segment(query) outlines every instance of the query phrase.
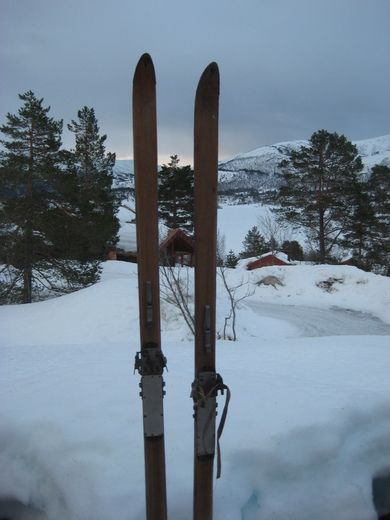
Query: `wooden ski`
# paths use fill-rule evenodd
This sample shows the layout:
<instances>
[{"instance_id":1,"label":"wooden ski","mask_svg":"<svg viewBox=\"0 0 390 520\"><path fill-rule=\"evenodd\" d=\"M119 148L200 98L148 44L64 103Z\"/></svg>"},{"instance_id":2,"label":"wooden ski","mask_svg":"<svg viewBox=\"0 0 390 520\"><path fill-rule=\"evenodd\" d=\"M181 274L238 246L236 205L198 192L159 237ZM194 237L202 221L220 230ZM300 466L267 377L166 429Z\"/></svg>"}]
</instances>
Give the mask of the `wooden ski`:
<instances>
[{"instance_id":1,"label":"wooden ski","mask_svg":"<svg viewBox=\"0 0 390 520\"><path fill-rule=\"evenodd\" d=\"M192 395L194 402L195 433L194 438L194 492L193 515L194 520L211 520L213 512L213 469L215 450L216 410L216 397L218 389L217 375L215 369L215 355L216 333L215 327L216 299L216 249L217 227L217 192L219 72L217 63L211 63L204 71L200 79L196 93L195 104L194 137L194 172L195 176L194 197L195 213L194 217L195 229L195 378L192 388Z\"/></svg>"},{"instance_id":2,"label":"wooden ski","mask_svg":"<svg viewBox=\"0 0 390 520\"><path fill-rule=\"evenodd\" d=\"M137 353L135 367L141 376L141 392L143 411L146 503L147 520L167 520L163 405L164 385L162 374L167 362L161 351L160 329L159 262L157 164L157 145L155 73L152 58L145 53L138 62L133 79L133 143L136 201L137 252L138 267L140 334L141 350Z\"/></svg>"}]
</instances>

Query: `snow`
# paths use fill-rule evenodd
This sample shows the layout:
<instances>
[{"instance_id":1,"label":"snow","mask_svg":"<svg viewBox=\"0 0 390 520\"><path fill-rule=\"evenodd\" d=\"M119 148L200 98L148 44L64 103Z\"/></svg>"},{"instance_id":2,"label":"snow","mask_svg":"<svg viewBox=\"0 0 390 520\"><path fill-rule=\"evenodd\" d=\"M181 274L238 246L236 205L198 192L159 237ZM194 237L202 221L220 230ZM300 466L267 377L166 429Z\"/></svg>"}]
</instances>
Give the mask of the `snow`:
<instances>
[{"instance_id":1,"label":"snow","mask_svg":"<svg viewBox=\"0 0 390 520\"><path fill-rule=\"evenodd\" d=\"M263 229L262 220L266 220L272 223L274 228L278 228L275 222L275 218L268 204L257 204L237 205L221 204L218 210L218 222L220 236L224 237L225 247L225 254L231 249L237 254L243 249L243 241L249 229L254 226L258 226L260 233L266 237L267 229ZM118 247L127 251L136 251L136 225L132 221L135 215L125 207L119 208L118 216L120 223L119 240ZM279 226L279 237L279 241L290 240L298 240L302 246L305 244L306 236L303 230L295 230L288 226L283 228ZM134 200L132 198L124 204L129 207L134 208ZM164 237L167 229L161 226L160 233L160 237Z\"/></svg>"},{"instance_id":2,"label":"snow","mask_svg":"<svg viewBox=\"0 0 390 520\"><path fill-rule=\"evenodd\" d=\"M125 206L122 205L119 209L117 216L120 223L118 248L120 248L126 251L136 251L137 246L136 243L136 232L135 215L129 208L135 211L135 202L133 198L128 198L130 199L125 202Z\"/></svg>"},{"instance_id":3,"label":"snow","mask_svg":"<svg viewBox=\"0 0 390 520\"><path fill-rule=\"evenodd\" d=\"M274 257L287 263L289 263L289 259L288 255L282 252L276 251L270 251L259 256L259 258L265 258L269 256L274 256Z\"/></svg>"},{"instance_id":4,"label":"snow","mask_svg":"<svg viewBox=\"0 0 390 520\"><path fill-rule=\"evenodd\" d=\"M221 204L218 213L218 221L221 234L225 236L227 253L231 248L236 254L241 251L244 238L249 229L257 225L262 234L266 236L269 225L278 230L278 238L281 243L285 240L296 240L305 248L307 238L303 229L295 229L290 226L283 228L275 224L275 218L271 211L272 206L265 204L257 204L235 205ZM261 172L269 177L260 191L264 188L273 189L272 179L279 170L279 163L287 157L289 151L310 145L308 140L295 140L261 147L245 153L239 154L228 160L220 162L219 181L223 183L237 179L239 184L241 172ZM390 166L390 135L372 138L358 141L354 141L362 158L366 175L376 163ZM127 251L136 251L135 224L130 221L134 219L134 213L121 206L118 216L121 224L118 247ZM133 160L117 160L115 167L116 176L121 176L132 183L133 167ZM135 206L134 199L130 198L125 204L131 208ZM264 224L264 220L268 221L268 226ZM235 189L239 191L239 185ZM243 180L244 186L247 181Z\"/></svg>"},{"instance_id":5,"label":"snow","mask_svg":"<svg viewBox=\"0 0 390 520\"><path fill-rule=\"evenodd\" d=\"M218 210L218 226L219 234L225 238L225 250L226 254L231 248L237 255L243 250L243 242L247 233L253 226L257 226L260 233L267 241L271 238L269 234L271 229L279 242L282 243L286 240L297 240L303 248L306 243L307 239L303 228L295 229L289 225L283 226L276 224L275 215L271 212L272 206L267 204L255 203L256 204L235 205L221 204Z\"/></svg>"},{"instance_id":6,"label":"snow","mask_svg":"<svg viewBox=\"0 0 390 520\"><path fill-rule=\"evenodd\" d=\"M243 282L242 293L249 287L252 294L239 305L237 323L238 342L217 341L217 366L233 393L222 442L222 478L214 485L214 516L216 520L293 519L375 520L376 516L371 495L372 477L390 470L390 381L389 375L390 299L390 279L345 266L300 266L267 267L247 273L244 268L225 271L230 287ZM72 520L145 519L142 422L138 375L132 375L134 354L139 348L136 265L113 261L105 263L102 281L91 287L62 297L28 305L1 306L0 311L0 516L26 519ZM169 519L180 520L191 517L193 426L190 387L193 377L193 344L187 330L172 308L162 301L162 341L170 372L166 373L165 424ZM218 276L217 328L220 332L229 309L222 283ZM266 276L277 276L283 285L274 286L257 285ZM309 308L314 314L306 319L312 326L309 332L305 318Z\"/></svg>"},{"instance_id":7,"label":"snow","mask_svg":"<svg viewBox=\"0 0 390 520\"><path fill-rule=\"evenodd\" d=\"M390 135L387 135L378 137L355 142L359 152L366 167L372 168L376 164L390 165Z\"/></svg>"}]
</instances>

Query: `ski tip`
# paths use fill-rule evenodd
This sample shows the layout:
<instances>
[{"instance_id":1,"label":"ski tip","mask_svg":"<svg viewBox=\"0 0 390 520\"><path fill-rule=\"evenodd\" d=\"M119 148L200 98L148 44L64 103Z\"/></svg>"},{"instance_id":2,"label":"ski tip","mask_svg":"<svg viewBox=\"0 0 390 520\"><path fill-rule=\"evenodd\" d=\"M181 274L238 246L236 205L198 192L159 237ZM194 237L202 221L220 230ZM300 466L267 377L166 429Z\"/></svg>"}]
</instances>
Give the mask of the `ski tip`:
<instances>
[{"instance_id":1,"label":"ski tip","mask_svg":"<svg viewBox=\"0 0 390 520\"><path fill-rule=\"evenodd\" d=\"M148 78L153 80L155 83L155 74L153 62L151 57L149 53L144 53L140 58L137 64L134 75L133 83L142 78L144 80Z\"/></svg>"},{"instance_id":2,"label":"ski tip","mask_svg":"<svg viewBox=\"0 0 390 520\"><path fill-rule=\"evenodd\" d=\"M215 62L211 62L206 68L204 71L204 74L207 73L211 75L217 74L219 78L219 68L217 63Z\"/></svg>"},{"instance_id":3,"label":"ski tip","mask_svg":"<svg viewBox=\"0 0 390 520\"><path fill-rule=\"evenodd\" d=\"M214 86L215 91L219 94L219 86L220 80L218 64L215 62L211 62L204 70L199 81L197 91L197 95L199 95L203 89L204 85L210 87Z\"/></svg>"},{"instance_id":4,"label":"ski tip","mask_svg":"<svg viewBox=\"0 0 390 520\"><path fill-rule=\"evenodd\" d=\"M211 62L205 69L203 72L199 82L200 83L207 81L208 82L213 81L218 83L219 85L219 71L218 64L215 62Z\"/></svg>"}]
</instances>

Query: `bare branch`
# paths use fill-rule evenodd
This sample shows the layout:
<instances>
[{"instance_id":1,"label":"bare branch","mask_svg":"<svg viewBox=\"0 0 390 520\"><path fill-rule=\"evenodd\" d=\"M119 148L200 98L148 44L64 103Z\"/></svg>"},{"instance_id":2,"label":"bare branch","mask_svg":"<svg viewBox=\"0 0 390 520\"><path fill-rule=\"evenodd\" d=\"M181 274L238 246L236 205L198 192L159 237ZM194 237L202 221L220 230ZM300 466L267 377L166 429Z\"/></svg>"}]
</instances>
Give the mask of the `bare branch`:
<instances>
[{"instance_id":1,"label":"bare branch","mask_svg":"<svg viewBox=\"0 0 390 520\"><path fill-rule=\"evenodd\" d=\"M161 279L162 285L162 294L166 301L177 308L179 310L192 334L195 335L195 320L190 308L189 285L189 276L188 267L186 267L186 280L181 276L182 268L176 268L170 265L166 265L161 268L162 277Z\"/></svg>"},{"instance_id":2,"label":"bare branch","mask_svg":"<svg viewBox=\"0 0 390 520\"><path fill-rule=\"evenodd\" d=\"M130 207L126 204L125 205L122 201L121 207L122 207L133 213L135 215L136 215L136 211Z\"/></svg>"},{"instance_id":3,"label":"bare branch","mask_svg":"<svg viewBox=\"0 0 390 520\"><path fill-rule=\"evenodd\" d=\"M229 339L226 332L228 323L231 319L232 338L233 342L237 340L236 327L236 321L237 315L236 310L239 303L245 299L253 295L255 291L255 288L250 289L249 284L249 279L245 280L242 278L239 283L233 286L229 286L227 282L227 277L226 275L227 271L227 267L221 267L218 269L218 273L222 280L224 286L228 295L230 306L229 315L225 318L223 332L223 339ZM246 287L244 294L239 295L240 289Z\"/></svg>"}]
</instances>

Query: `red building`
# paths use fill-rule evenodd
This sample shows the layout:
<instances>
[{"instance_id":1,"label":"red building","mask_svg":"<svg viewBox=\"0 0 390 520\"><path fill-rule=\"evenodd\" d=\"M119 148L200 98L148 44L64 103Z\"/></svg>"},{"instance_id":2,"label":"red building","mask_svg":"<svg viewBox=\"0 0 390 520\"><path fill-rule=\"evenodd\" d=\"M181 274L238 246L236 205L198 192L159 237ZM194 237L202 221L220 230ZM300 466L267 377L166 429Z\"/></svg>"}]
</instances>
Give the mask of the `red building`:
<instances>
[{"instance_id":1,"label":"red building","mask_svg":"<svg viewBox=\"0 0 390 520\"><path fill-rule=\"evenodd\" d=\"M288 256L283 253L275 252L276 253L270 252L261 256L257 259L248 263L246 267L248 271L251 270L263 267L272 266L281 266L292 265L288 260Z\"/></svg>"}]
</instances>

